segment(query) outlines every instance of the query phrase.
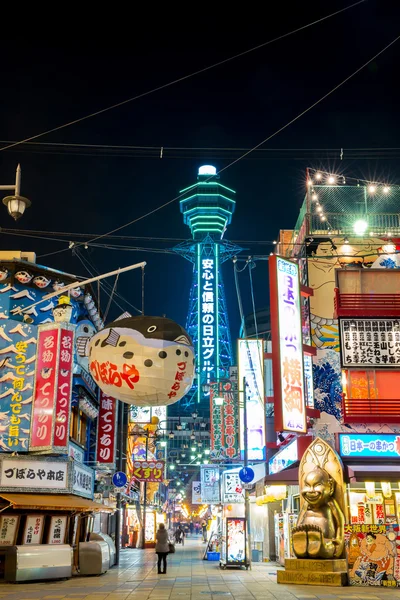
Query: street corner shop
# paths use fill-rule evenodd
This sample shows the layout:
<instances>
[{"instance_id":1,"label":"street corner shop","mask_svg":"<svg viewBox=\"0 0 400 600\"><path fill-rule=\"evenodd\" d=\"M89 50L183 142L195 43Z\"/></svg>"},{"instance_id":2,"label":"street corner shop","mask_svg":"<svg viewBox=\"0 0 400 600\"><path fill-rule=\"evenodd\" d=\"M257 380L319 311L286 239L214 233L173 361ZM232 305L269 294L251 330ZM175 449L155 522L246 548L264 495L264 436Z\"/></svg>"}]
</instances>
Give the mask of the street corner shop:
<instances>
[{"instance_id":1,"label":"street corner shop","mask_svg":"<svg viewBox=\"0 0 400 600\"><path fill-rule=\"evenodd\" d=\"M21 581L70 577L75 573L94 574L105 571L111 566L114 550L112 540L105 535L100 539L92 533L94 514L100 512L112 512L112 509L93 501L94 480L95 474L94 470L69 458L60 458L44 456L17 456L5 455L0 457L0 576L9 581Z\"/></svg>"}]
</instances>

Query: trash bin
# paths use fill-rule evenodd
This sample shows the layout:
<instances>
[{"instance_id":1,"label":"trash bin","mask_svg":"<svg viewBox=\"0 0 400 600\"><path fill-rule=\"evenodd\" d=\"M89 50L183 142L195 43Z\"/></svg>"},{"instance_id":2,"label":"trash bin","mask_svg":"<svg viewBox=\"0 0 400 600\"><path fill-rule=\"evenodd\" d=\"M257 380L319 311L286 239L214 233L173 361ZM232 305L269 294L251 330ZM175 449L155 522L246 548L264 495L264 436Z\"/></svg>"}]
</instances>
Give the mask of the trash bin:
<instances>
[{"instance_id":1,"label":"trash bin","mask_svg":"<svg viewBox=\"0 0 400 600\"><path fill-rule=\"evenodd\" d=\"M261 562L262 560L262 554L261 550L256 549L252 549L252 562Z\"/></svg>"}]
</instances>

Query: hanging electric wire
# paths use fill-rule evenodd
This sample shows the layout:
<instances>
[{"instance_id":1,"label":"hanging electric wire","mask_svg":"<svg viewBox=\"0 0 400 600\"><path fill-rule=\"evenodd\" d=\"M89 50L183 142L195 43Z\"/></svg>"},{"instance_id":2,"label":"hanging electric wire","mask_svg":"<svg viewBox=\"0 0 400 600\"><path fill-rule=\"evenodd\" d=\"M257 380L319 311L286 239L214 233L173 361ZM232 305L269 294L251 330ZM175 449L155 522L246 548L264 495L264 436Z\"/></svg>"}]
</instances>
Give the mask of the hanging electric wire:
<instances>
[{"instance_id":1,"label":"hanging electric wire","mask_svg":"<svg viewBox=\"0 0 400 600\"><path fill-rule=\"evenodd\" d=\"M250 287L251 297L252 301L253 315L255 330L256 339L258 340L258 328L256 312L255 303L254 292L252 274L252 269L256 267L252 260L250 256L249 258L249 275Z\"/></svg>"},{"instance_id":2,"label":"hanging electric wire","mask_svg":"<svg viewBox=\"0 0 400 600\"><path fill-rule=\"evenodd\" d=\"M268 136L252 148L219 170L215 175L219 175L236 164L247 156L270 140L278 135L314 108L340 88L397 42L400 38L400 36L398 36L362 65L307 108L277 130ZM142 215L114 229L91 240L90 244L108 235L112 234L136 223L152 215L180 199L184 196L186 192L184 192L170 200ZM42 255L41 258L65 252L68 248L63 249ZM213 178L214 174L204 181L206 182ZM84 245L89 242L80 242L79 245Z\"/></svg>"},{"instance_id":3,"label":"hanging electric wire","mask_svg":"<svg viewBox=\"0 0 400 600\"><path fill-rule=\"evenodd\" d=\"M215 63L152 89L107 107L48 130L13 143L0 149L1 152L30 141L37 139L46 135L66 128L130 103L172 86L186 80L237 59L269 45L322 22L367 1L365 0L360 0L350 5L305 25L256 46Z\"/></svg>"}]
</instances>

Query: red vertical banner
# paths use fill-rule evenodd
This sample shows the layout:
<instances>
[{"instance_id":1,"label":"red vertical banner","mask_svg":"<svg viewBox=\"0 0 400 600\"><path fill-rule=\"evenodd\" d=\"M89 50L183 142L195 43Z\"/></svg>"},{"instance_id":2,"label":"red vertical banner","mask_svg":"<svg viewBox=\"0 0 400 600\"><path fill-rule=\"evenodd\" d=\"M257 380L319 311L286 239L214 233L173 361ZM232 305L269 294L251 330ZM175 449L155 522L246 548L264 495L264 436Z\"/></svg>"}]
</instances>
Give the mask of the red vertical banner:
<instances>
[{"instance_id":1,"label":"red vertical banner","mask_svg":"<svg viewBox=\"0 0 400 600\"><path fill-rule=\"evenodd\" d=\"M60 342L58 350L59 355L58 370L58 378L56 394L55 419L54 440L53 444L55 448L67 450L69 437L70 402L72 394L73 349L74 335L74 331L62 327L60 331Z\"/></svg>"},{"instance_id":2,"label":"red vertical banner","mask_svg":"<svg viewBox=\"0 0 400 600\"><path fill-rule=\"evenodd\" d=\"M56 324L52 324L51 329L47 326L39 327L38 336L37 353L35 373L35 388L33 400L30 445L30 449L37 450L51 450L54 424L54 411L56 391L57 375L59 329Z\"/></svg>"},{"instance_id":3,"label":"red vertical banner","mask_svg":"<svg viewBox=\"0 0 400 600\"><path fill-rule=\"evenodd\" d=\"M67 453L69 437L69 427L72 385L74 335L75 326L67 323L53 323L38 326L38 337L35 373L35 386L33 398L30 443L30 450L50 451L54 453Z\"/></svg>"},{"instance_id":4,"label":"red vertical banner","mask_svg":"<svg viewBox=\"0 0 400 600\"><path fill-rule=\"evenodd\" d=\"M116 423L116 400L102 392L100 394L100 405L98 421L98 430L97 447L96 460L99 465L110 466L115 464L115 445Z\"/></svg>"}]
</instances>

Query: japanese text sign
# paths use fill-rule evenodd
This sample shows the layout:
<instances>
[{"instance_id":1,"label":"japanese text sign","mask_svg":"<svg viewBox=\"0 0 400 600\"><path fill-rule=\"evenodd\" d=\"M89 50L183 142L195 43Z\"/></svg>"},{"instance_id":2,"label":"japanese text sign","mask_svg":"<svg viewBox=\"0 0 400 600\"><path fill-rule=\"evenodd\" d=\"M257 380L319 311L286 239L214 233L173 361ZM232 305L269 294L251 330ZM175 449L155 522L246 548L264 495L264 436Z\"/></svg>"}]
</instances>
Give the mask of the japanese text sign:
<instances>
[{"instance_id":1,"label":"japanese text sign","mask_svg":"<svg viewBox=\"0 0 400 600\"><path fill-rule=\"evenodd\" d=\"M219 468L215 466L211 465L201 465L201 497L203 503L217 504L220 500L219 475Z\"/></svg>"},{"instance_id":2,"label":"japanese text sign","mask_svg":"<svg viewBox=\"0 0 400 600\"><path fill-rule=\"evenodd\" d=\"M22 544L26 545L31 544L40 544L42 537L44 522L44 515L27 515L26 519Z\"/></svg>"},{"instance_id":3,"label":"japanese text sign","mask_svg":"<svg viewBox=\"0 0 400 600\"><path fill-rule=\"evenodd\" d=\"M17 323L11 319L1 325L2 333L0 340L1 357L6 359L1 371L0 384L0 416L2 414L0 440L1 451L20 452L28 451L30 431L30 426L32 407L32 398L34 378L34 370L33 366L36 354L37 336L37 326L21 323Z\"/></svg>"},{"instance_id":4,"label":"japanese text sign","mask_svg":"<svg viewBox=\"0 0 400 600\"><path fill-rule=\"evenodd\" d=\"M111 466L115 464L115 449L116 427L116 400L102 392L100 394L100 404L98 422L97 457L97 463L100 465Z\"/></svg>"},{"instance_id":5,"label":"japanese text sign","mask_svg":"<svg viewBox=\"0 0 400 600\"><path fill-rule=\"evenodd\" d=\"M19 489L22 491L30 490L41 491L65 492L69 492L69 474L68 470L69 462L65 461L49 460L44 460L39 458L33 459L26 457L14 457L2 456L0 462L1 467L0 480L0 488L2 491L11 490L15 491Z\"/></svg>"},{"instance_id":6,"label":"japanese text sign","mask_svg":"<svg viewBox=\"0 0 400 600\"><path fill-rule=\"evenodd\" d=\"M391 368L400 365L400 320L396 319L341 319L340 323L342 358L343 367L355 367L361 366L382 368L387 367Z\"/></svg>"},{"instance_id":7,"label":"japanese text sign","mask_svg":"<svg viewBox=\"0 0 400 600\"><path fill-rule=\"evenodd\" d=\"M165 462L157 460L158 461L133 461L133 478L139 481L148 482L162 482L164 479L164 474Z\"/></svg>"},{"instance_id":8,"label":"japanese text sign","mask_svg":"<svg viewBox=\"0 0 400 600\"><path fill-rule=\"evenodd\" d=\"M244 503L244 493L243 484L240 480L239 473L237 472L225 471L223 474L223 503Z\"/></svg>"},{"instance_id":9,"label":"japanese text sign","mask_svg":"<svg viewBox=\"0 0 400 600\"><path fill-rule=\"evenodd\" d=\"M38 340L35 376L35 387L33 399L33 408L31 428L30 450L50 450L54 453L65 454L68 450L70 408L72 387L74 325L52 323L38 326Z\"/></svg>"},{"instance_id":10,"label":"japanese text sign","mask_svg":"<svg viewBox=\"0 0 400 600\"><path fill-rule=\"evenodd\" d=\"M192 493L191 504L197 504L195 505L203 504L201 496L201 482L199 481L192 481Z\"/></svg>"},{"instance_id":11,"label":"japanese text sign","mask_svg":"<svg viewBox=\"0 0 400 600\"><path fill-rule=\"evenodd\" d=\"M217 334L218 291L217 280L218 275L216 259L214 253L207 257L200 255L202 246L199 244L198 249L199 254L198 261L199 318L200 322L199 327L199 345L198 360L202 383L209 383L217 377L216 367L217 355L216 357Z\"/></svg>"},{"instance_id":12,"label":"japanese text sign","mask_svg":"<svg viewBox=\"0 0 400 600\"><path fill-rule=\"evenodd\" d=\"M263 460L265 457L265 414L264 391L264 376L263 371L264 365L263 344L263 340L251 339L240 339L238 342L238 365L240 397L240 447L243 455L244 449L244 403L246 400L247 414L247 440L248 456L249 460ZM243 387L243 378L246 379L246 392L244 396L242 389Z\"/></svg>"},{"instance_id":13,"label":"japanese text sign","mask_svg":"<svg viewBox=\"0 0 400 600\"><path fill-rule=\"evenodd\" d=\"M59 545L64 544L65 537L66 533L67 521L67 516L52 516L51 518L49 531L48 536L48 544L55 545Z\"/></svg>"},{"instance_id":14,"label":"japanese text sign","mask_svg":"<svg viewBox=\"0 0 400 600\"><path fill-rule=\"evenodd\" d=\"M274 399L275 411L275 430L282 431L306 432L306 417L303 360L302 321L300 294L299 270L297 264L275 255L269 258L271 319L273 358Z\"/></svg>"},{"instance_id":15,"label":"japanese text sign","mask_svg":"<svg viewBox=\"0 0 400 600\"><path fill-rule=\"evenodd\" d=\"M297 439L296 439L278 452L269 460L268 465L270 475L277 473L287 468L299 460Z\"/></svg>"},{"instance_id":16,"label":"japanese text sign","mask_svg":"<svg viewBox=\"0 0 400 600\"><path fill-rule=\"evenodd\" d=\"M344 457L365 458L375 457L385 459L391 458L400 459L400 436L395 434L380 434L339 434L339 449L340 455Z\"/></svg>"},{"instance_id":17,"label":"japanese text sign","mask_svg":"<svg viewBox=\"0 0 400 600\"><path fill-rule=\"evenodd\" d=\"M73 462L73 492L78 495L88 498L93 499L94 489L94 484L95 474L93 469L85 465Z\"/></svg>"},{"instance_id":18,"label":"japanese text sign","mask_svg":"<svg viewBox=\"0 0 400 600\"><path fill-rule=\"evenodd\" d=\"M20 517L19 516L2 515L0 518L0 546L11 546L15 544L17 535L19 521Z\"/></svg>"},{"instance_id":19,"label":"japanese text sign","mask_svg":"<svg viewBox=\"0 0 400 600\"><path fill-rule=\"evenodd\" d=\"M219 383L212 383L210 387L210 412L212 421L211 434L211 457L214 459L232 459L237 457L239 452L239 420L237 394L237 384L227 380L220 380ZM218 396L223 398L223 405L217 405L214 400Z\"/></svg>"}]
</instances>

